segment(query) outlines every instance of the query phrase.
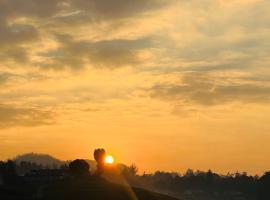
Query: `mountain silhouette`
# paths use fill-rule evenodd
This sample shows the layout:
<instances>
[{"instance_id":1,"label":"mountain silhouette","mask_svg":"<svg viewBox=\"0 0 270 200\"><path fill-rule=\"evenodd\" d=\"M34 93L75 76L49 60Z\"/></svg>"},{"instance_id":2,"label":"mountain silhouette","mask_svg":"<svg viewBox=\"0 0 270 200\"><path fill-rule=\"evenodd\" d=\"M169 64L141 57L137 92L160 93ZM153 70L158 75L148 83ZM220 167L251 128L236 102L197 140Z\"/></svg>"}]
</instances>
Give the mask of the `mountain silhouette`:
<instances>
[{"instance_id":1,"label":"mountain silhouette","mask_svg":"<svg viewBox=\"0 0 270 200\"><path fill-rule=\"evenodd\" d=\"M18 163L22 162L22 161L34 163L39 164L43 166L50 167L60 167L60 166L65 164L68 162L60 160L52 156L47 154L31 153L27 153L25 154L19 155L14 158L13 160Z\"/></svg>"}]
</instances>

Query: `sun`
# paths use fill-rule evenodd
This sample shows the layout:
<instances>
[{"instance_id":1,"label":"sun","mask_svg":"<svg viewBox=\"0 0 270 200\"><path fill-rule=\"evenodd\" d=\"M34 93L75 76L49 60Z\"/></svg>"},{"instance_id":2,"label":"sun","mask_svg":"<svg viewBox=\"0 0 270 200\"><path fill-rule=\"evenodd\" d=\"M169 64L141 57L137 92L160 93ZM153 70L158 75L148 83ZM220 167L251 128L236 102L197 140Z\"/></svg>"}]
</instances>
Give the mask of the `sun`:
<instances>
[{"instance_id":1,"label":"sun","mask_svg":"<svg viewBox=\"0 0 270 200\"><path fill-rule=\"evenodd\" d=\"M105 158L105 163L108 164L113 164L114 163L114 159L113 156L109 155L108 154Z\"/></svg>"}]
</instances>

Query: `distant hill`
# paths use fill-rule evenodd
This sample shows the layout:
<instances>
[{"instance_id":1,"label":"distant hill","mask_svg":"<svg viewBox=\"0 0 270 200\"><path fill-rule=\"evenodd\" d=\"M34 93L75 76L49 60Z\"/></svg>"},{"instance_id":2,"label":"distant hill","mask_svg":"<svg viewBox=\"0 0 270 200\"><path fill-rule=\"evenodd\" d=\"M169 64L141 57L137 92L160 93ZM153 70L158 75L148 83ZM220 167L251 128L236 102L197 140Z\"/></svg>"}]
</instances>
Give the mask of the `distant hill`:
<instances>
[{"instance_id":1,"label":"distant hill","mask_svg":"<svg viewBox=\"0 0 270 200\"><path fill-rule=\"evenodd\" d=\"M53 167L58 167L68 162L64 161L62 161L47 154L32 153L28 153L26 154L20 155L15 157L14 160L15 162L19 163L23 161L37 163L35 164L40 164L44 166Z\"/></svg>"}]
</instances>

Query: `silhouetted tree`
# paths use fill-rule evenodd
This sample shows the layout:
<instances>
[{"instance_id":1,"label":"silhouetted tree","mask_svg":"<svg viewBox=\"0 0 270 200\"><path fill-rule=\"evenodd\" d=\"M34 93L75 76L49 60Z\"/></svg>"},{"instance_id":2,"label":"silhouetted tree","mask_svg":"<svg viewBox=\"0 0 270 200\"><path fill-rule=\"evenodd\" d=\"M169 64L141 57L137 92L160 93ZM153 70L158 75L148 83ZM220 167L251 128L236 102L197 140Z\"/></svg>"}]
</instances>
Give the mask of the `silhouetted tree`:
<instances>
[{"instance_id":1,"label":"silhouetted tree","mask_svg":"<svg viewBox=\"0 0 270 200\"><path fill-rule=\"evenodd\" d=\"M9 160L6 162L0 162L0 173L4 183L8 183L7 184L16 182L18 178L16 171L16 166L15 162L11 161L13 160Z\"/></svg>"},{"instance_id":2,"label":"silhouetted tree","mask_svg":"<svg viewBox=\"0 0 270 200\"><path fill-rule=\"evenodd\" d=\"M69 170L71 174L77 177L79 177L88 176L90 172L89 171L90 168L88 163L84 160L80 159L77 159L73 161L69 164Z\"/></svg>"},{"instance_id":3,"label":"silhouetted tree","mask_svg":"<svg viewBox=\"0 0 270 200\"><path fill-rule=\"evenodd\" d=\"M187 169L186 174L185 172L185 176L189 177L193 177L194 175L194 171L191 169Z\"/></svg>"},{"instance_id":4,"label":"silhouetted tree","mask_svg":"<svg viewBox=\"0 0 270 200\"><path fill-rule=\"evenodd\" d=\"M133 164L129 166L125 166L122 170L121 173L122 171L122 175L123 175L127 178L131 178L136 176L138 171L138 167L134 164Z\"/></svg>"},{"instance_id":5,"label":"silhouetted tree","mask_svg":"<svg viewBox=\"0 0 270 200\"><path fill-rule=\"evenodd\" d=\"M128 170L131 175L135 176L138 172L138 167L133 163L132 165L128 167Z\"/></svg>"},{"instance_id":6,"label":"silhouetted tree","mask_svg":"<svg viewBox=\"0 0 270 200\"><path fill-rule=\"evenodd\" d=\"M40 170L45 168L46 167L41 164L38 164L34 162L24 161L19 161L21 162L16 162L16 170L19 175L25 175L25 174L30 172L32 170Z\"/></svg>"},{"instance_id":7,"label":"silhouetted tree","mask_svg":"<svg viewBox=\"0 0 270 200\"><path fill-rule=\"evenodd\" d=\"M3 184L3 183L4 179L3 181L4 169L4 162L2 161L0 161L0 185Z\"/></svg>"},{"instance_id":8,"label":"silhouetted tree","mask_svg":"<svg viewBox=\"0 0 270 200\"><path fill-rule=\"evenodd\" d=\"M102 148L98 149L97 148L94 152L94 157L97 163L97 168L96 175L100 176L103 172L104 170L104 166L106 154L105 150Z\"/></svg>"},{"instance_id":9,"label":"silhouetted tree","mask_svg":"<svg viewBox=\"0 0 270 200\"><path fill-rule=\"evenodd\" d=\"M258 187L258 200L269 200L270 198L270 172L266 172L259 180Z\"/></svg>"},{"instance_id":10,"label":"silhouetted tree","mask_svg":"<svg viewBox=\"0 0 270 200\"><path fill-rule=\"evenodd\" d=\"M214 177L214 176L211 170L207 170L209 171L206 173L206 181L208 185L211 185L213 181Z\"/></svg>"}]
</instances>

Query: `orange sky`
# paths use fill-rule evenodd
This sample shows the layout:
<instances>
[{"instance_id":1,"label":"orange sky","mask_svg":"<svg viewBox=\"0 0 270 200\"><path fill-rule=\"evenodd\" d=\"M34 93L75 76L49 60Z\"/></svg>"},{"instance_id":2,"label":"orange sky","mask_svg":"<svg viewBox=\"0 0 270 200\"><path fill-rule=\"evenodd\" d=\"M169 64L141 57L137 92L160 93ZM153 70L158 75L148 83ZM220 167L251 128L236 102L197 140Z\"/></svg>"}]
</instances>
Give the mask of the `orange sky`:
<instances>
[{"instance_id":1,"label":"orange sky","mask_svg":"<svg viewBox=\"0 0 270 200\"><path fill-rule=\"evenodd\" d=\"M270 139L270 74L269 67L270 15L268 10L270 2L266 0L208 0L204 1L164 0L135 1L131 0L58 0L25 0L23 5L17 0L1 0L0 8L0 159L7 159L19 154L30 152L48 153L61 159L90 158L95 147L103 147L115 157L116 161L129 164L136 163L142 171L151 172L161 170L183 172L188 168L204 170L212 169L221 173L244 171L254 174L260 174L270 169L269 145Z\"/></svg>"}]
</instances>

